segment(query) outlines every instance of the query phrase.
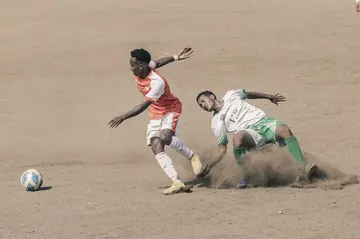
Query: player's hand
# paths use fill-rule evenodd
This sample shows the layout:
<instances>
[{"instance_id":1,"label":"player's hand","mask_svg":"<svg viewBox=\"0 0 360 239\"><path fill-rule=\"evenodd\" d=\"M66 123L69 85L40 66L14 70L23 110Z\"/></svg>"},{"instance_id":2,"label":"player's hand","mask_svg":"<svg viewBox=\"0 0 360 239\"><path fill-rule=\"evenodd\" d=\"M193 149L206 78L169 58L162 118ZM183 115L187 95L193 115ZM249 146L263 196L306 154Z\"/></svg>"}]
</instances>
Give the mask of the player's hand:
<instances>
[{"instance_id":1,"label":"player's hand","mask_svg":"<svg viewBox=\"0 0 360 239\"><path fill-rule=\"evenodd\" d=\"M201 172L197 175L196 175L195 179L197 180L201 180L202 179L210 172L211 168L212 168L210 164L209 164L205 166Z\"/></svg>"},{"instance_id":2,"label":"player's hand","mask_svg":"<svg viewBox=\"0 0 360 239\"><path fill-rule=\"evenodd\" d=\"M117 117L116 117L108 123L108 124L110 128L114 128L115 126L115 128L122 123L125 119L123 116L119 116Z\"/></svg>"},{"instance_id":3,"label":"player's hand","mask_svg":"<svg viewBox=\"0 0 360 239\"><path fill-rule=\"evenodd\" d=\"M179 62L181 60L183 60L189 58L193 52L192 48L191 47L187 47L185 48L177 55L178 57Z\"/></svg>"},{"instance_id":4,"label":"player's hand","mask_svg":"<svg viewBox=\"0 0 360 239\"><path fill-rule=\"evenodd\" d=\"M278 105L278 103L286 101L286 100L285 96L281 95L278 93L275 95L271 96L270 101L275 104Z\"/></svg>"}]
</instances>

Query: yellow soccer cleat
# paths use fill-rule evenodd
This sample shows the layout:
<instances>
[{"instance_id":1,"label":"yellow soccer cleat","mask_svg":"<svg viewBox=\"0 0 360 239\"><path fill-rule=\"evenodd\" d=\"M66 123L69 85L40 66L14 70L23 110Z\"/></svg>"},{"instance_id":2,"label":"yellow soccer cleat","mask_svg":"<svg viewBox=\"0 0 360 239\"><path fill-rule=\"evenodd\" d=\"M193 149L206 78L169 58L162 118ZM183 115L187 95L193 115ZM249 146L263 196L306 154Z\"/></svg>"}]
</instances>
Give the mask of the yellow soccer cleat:
<instances>
[{"instance_id":1,"label":"yellow soccer cleat","mask_svg":"<svg viewBox=\"0 0 360 239\"><path fill-rule=\"evenodd\" d=\"M194 154L191 158L192 159L190 159L194 174L195 174L195 178L199 173L201 173L203 169L203 166L198 155Z\"/></svg>"},{"instance_id":2,"label":"yellow soccer cleat","mask_svg":"<svg viewBox=\"0 0 360 239\"><path fill-rule=\"evenodd\" d=\"M185 184L182 181L178 180L174 182L173 182L172 186L164 190L163 193L165 195L170 195L175 194L181 192L185 192L186 190Z\"/></svg>"}]
</instances>

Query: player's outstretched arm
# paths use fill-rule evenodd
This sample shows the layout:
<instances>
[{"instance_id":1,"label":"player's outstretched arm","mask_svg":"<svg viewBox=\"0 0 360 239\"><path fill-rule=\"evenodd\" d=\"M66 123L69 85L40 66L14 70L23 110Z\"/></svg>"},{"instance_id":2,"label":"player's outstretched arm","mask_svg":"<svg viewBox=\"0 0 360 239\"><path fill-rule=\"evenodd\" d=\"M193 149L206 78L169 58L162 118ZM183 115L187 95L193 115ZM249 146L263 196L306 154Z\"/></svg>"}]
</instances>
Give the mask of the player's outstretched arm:
<instances>
[{"instance_id":1,"label":"player's outstretched arm","mask_svg":"<svg viewBox=\"0 0 360 239\"><path fill-rule=\"evenodd\" d=\"M112 128L116 127L121 124L125 120L140 114L148 108L152 102L153 101L147 100L145 100L140 104L135 107L131 110L124 114L120 116L116 117L108 123L109 127Z\"/></svg>"},{"instance_id":2,"label":"player's outstretched arm","mask_svg":"<svg viewBox=\"0 0 360 239\"><path fill-rule=\"evenodd\" d=\"M227 152L227 145L218 145L218 153L216 157L211 161L209 165L210 165L210 168L214 167L217 164L223 159Z\"/></svg>"},{"instance_id":3,"label":"player's outstretched arm","mask_svg":"<svg viewBox=\"0 0 360 239\"><path fill-rule=\"evenodd\" d=\"M256 92L246 92L246 99L267 99L271 101L273 103L277 105L281 102L287 101L286 100L285 96L278 93L275 95L268 94Z\"/></svg>"},{"instance_id":4,"label":"player's outstretched arm","mask_svg":"<svg viewBox=\"0 0 360 239\"><path fill-rule=\"evenodd\" d=\"M202 179L210 172L211 168L212 168L217 164L223 159L227 152L227 145L218 145L218 153L216 157L208 164L203 168L202 172L197 175L196 179Z\"/></svg>"},{"instance_id":5,"label":"player's outstretched arm","mask_svg":"<svg viewBox=\"0 0 360 239\"><path fill-rule=\"evenodd\" d=\"M192 48L188 47L186 48L185 48L180 52L176 55L167 57L163 57L155 61L155 68L159 68L172 62L177 61L183 60L189 58L193 52Z\"/></svg>"}]
</instances>

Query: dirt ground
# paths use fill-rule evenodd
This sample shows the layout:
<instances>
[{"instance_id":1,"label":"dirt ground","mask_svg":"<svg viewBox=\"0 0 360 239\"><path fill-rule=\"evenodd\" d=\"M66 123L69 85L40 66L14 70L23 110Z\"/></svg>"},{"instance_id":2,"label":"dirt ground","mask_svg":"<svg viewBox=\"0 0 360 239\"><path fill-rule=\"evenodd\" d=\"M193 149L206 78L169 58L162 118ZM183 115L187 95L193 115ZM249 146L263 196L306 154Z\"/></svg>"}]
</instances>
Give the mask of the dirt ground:
<instances>
[{"instance_id":1,"label":"dirt ground","mask_svg":"<svg viewBox=\"0 0 360 239\"><path fill-rule=\"evenodd\" d=\"M223 1L188 0L174 1L101 1L97 0L27 1L0 0L0 151L1 155L0 194L0 238L93 239L134 238L148 239L173 238L311 239L360 238L360 200L359 185L349 185L338 191L323 187L294 189L288 186L262 187L242 191L218 187L227 178L227 169L237 169L230 153L218 170L218 176L194 186L193 193L164 196L160 191L171 184L146 145L145 134L148 119L146 113L125 122L116 129L109 129L107 123L114 117L130 109L142 100L128 66L129 52L134 48L143 47L149 50L155 58L168 54L175 54L184 47L191 46L196 51L191 59L166 66L159 71L168 79L173 93L182 100L184 109L181 121L181 136L189 147L201 154L215 149L216 145L210 126L211 115L198 108L194 99L201 90L208 89L221 96L228 90L240 88L269 93L281 92L288 100L279 106L260 100L251 102L272 116L287 122L296 134L304 150L338 176L339 170L347 175L359 174L360 138L360 96L360 18L355 12L353 1L320 0L311 2L298 0L248 1L229 0ZM35 168L44 174L44 190L33 193L24 191L20 184L20 175L28 168ZM189 163L175 152L168 150L183 179L190 181L192 176ZM261 156L266 163L279 162L282 153ZM334 177L334 184L339 185L341 179Z\"/></svg>"}]
</instances>

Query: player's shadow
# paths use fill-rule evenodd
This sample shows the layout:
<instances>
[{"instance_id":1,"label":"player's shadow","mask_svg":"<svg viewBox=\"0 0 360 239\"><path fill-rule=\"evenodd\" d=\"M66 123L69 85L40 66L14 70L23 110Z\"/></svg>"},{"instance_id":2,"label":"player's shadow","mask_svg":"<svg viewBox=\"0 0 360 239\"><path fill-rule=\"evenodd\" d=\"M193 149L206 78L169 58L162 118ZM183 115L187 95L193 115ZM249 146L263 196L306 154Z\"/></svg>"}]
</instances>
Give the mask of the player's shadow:
<instances>
[{"instance_id":1,"label":"player's shadow","mask_svg":"<svg viewBox=\"0 0 360 239\"><path fill-rule=\"evenodd\" d=\"M211 185L211 177L207 176L202 179L197 180L197 179L192 180L185 182L185 185L190 185L202 188L212 188Z\"/></svg>"},{"instance_id":2,"label":"player's shadow","mask_svg":"<svg viewBox=\"0 0 360 239\"><path fill-rule=\"evenodd\" d=\"M192 193L193 191L192 189L194 185L190 184L184 183L185 184L185 188L182 189L181 192L188 193ZM166 186L158 187L158 189L162 189L163 190L168 188L172 185L170 185Z\"/></svg>"}]
</instances>

